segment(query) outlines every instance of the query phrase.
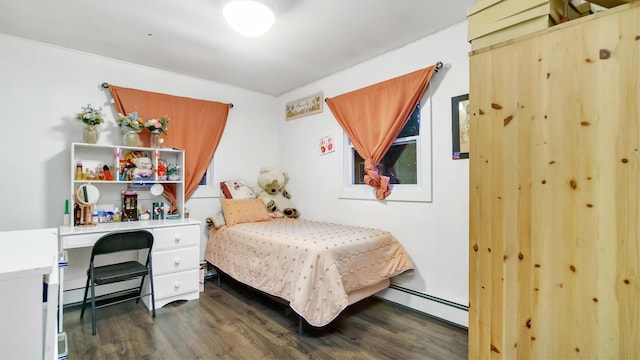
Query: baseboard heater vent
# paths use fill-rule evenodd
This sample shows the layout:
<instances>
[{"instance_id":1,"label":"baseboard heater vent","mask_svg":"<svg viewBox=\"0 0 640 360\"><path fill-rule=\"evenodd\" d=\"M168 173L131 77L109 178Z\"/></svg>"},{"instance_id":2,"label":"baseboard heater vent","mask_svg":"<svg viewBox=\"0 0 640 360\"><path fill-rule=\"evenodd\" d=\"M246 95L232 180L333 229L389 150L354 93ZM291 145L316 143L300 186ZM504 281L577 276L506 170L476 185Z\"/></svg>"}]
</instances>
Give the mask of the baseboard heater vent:
<instances>
[{"instance_id":1,"label":"baseboard heater vent","mask_svg":"<svg viewBox=\"0 0 640 360\"><path fill-rule=\"evenodd\" d=\"M463 314L468 313L468 307L454 302L406 288L394 284L390 284L389 288L397 291L406 293L423 299L427 301L439 304L451 308L456 309L456 311L464 311L458 314L466 318L468 316ZM436 315L424 310L410 307L397 303L397 305L413 310L430 317L463 329L468 329L465 323L448 320L442 316Z\"/></svg>"},{"instance_id":2,"label":"baseboard heater vent","mask_svg":"<svg viewBox=\"0 0 640 360\"><path fill-rule=\"evenodd\" d=\"M468 306L466 306L456 303L440 298L426 294L413 290L399 286L394 284L390 284L389 288L403 292L432 301L453 307L460 310L467 311L468 313Z\"/></svg>"}]
</instances>

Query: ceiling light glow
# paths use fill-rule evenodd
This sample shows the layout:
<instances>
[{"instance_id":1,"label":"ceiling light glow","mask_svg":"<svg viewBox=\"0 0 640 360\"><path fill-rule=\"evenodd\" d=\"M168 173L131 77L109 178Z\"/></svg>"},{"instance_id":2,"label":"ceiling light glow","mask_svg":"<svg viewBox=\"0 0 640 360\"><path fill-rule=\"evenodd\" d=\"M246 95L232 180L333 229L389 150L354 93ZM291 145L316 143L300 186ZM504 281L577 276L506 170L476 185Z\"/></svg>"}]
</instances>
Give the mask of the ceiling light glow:
<instances>
[{"instance_id":1,"label":"ceiling light glow","mask_svg":"<svg viewBox=\"0 0 640 360\"><path fill-rule=\"evenodd\" d=\"M223 14L226 20L233 29L244 36L253 37L259 36L267 32L275 22L275 16L272 10L265 5L257 1L249 0L234 0L226 4L223 9Z\"/></svg>"}]
</instances>

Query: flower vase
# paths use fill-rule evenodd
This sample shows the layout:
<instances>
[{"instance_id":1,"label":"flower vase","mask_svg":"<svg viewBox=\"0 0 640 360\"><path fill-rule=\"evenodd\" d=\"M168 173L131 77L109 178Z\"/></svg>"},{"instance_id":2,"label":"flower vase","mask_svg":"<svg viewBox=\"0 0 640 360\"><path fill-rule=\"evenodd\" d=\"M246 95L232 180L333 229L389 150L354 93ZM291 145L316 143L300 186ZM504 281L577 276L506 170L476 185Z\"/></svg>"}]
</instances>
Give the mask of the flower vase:
<instances>
[{"instance_id":1,"label":"flower vase","mask_svg":"<svg viewBox=\"0 0 640 360\"><path fill-rule=\"evenodd\" d=\"M137 147L139 144L140 139L138 133L133 130L129 130L124 132L123 137L123 142L125 146Z\"/></svg>"},{"instance_id":2,"label":"flower vase","mask_svg":"<svg viewBox=\"0 0 640 360\"><path fill-rule=\"evenodd\" d=\"M159 131L151 131L150 142L150 147L153 148L159 148L160 144L159 133Z\"/></svg>"},{"instance_id":3,"label":"flower vase","mask_svg":"<svg viewBox=\"0 0 640 360\"><path fill-rule=\"evenodd\" d=\"M84 130L83 136L86 143L93 144L97 143L99 135L99 134L95 126L91 125L87 125Z\"/></svg>"}]
</instances>

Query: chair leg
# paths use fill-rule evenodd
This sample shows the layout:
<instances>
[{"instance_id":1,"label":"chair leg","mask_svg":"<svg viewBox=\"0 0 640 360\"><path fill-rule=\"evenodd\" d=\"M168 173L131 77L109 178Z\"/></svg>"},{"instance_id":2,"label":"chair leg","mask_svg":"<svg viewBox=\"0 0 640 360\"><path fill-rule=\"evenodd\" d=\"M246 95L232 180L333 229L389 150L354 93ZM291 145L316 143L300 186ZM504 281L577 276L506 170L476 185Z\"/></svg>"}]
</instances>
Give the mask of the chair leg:
<instances>
[{"instance_id":1,"label":"chair leg","mask_svg":"<svg viewBox=\"0 0 640 360\"><path fill-rule=\"evenodd\" d=\"M88 293L90 277L87 274L87 279L85 287L84 295L83 300L81 311L80 318L83 318Z\"/></svg>"},{"instance_id":2,"label":"chair leg","mask_svg":"<svg viewBox=\"0 0 640 360\"><path fill-rule=\"evenodd\" d=\"M138 304L141 298L141 296L143 288L145 277L146 276L142 276L141 278L141 282L137 292L136 304Z\"/></svg>"},{"instance_id":3,"label":"chair leg","mask_svg":"<svg viewBox=\"0 0 640 360\"><path fill-rule=\"evenodd\" d=\"M97 332L96 319L95 297L95 285L93 279L91 281L91 297L92 317L92 335L94 335L95 336Z\"/></svg>"},{"instance_id":4,"label":"chair leg","mask_svg":"<svg viewBox=\"0 0 640 360\"><path fill-rule=\"evenodd\" d=\"M152 267L150 263L149 265L149 279L151 294L152 313L152 317L154 318L156 317L155 300L155 295L153 277Z\"/></svg>"},{"instance_id":5,"label":"chair leg","mask_svg":"<svg viewBox=\"0 0 640 360\"><path fill-rule=\"evenodd\" d=\"M147 260L146 265L149 270L148 277L149 275L149 284L151 297L152 317L154 318L156 317L155 300L155 295L153 279L153 272L152 268L153 268L152 256L152 252L150 250Z\"/></svg>"}]
</instances>

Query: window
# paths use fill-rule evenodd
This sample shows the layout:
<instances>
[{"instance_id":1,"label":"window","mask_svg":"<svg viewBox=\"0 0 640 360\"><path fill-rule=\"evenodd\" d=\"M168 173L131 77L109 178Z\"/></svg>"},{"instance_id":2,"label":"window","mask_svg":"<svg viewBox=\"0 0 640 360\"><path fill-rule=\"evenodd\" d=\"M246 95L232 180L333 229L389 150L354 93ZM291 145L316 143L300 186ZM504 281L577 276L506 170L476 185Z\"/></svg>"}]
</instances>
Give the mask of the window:
<instances>
[{"instance_id":1,"label":"window","mask_svg":"<svg viewBox=\"0 0 640 360\"><path fill-rule=\"evenodd\" d=\"M195 191L191 197L194 198L216 197L220 195L219 186L213 185L214 177L213 166L214 162L212 159L205 173L201 179Z\"/></svg>"},{"instance_id":2,"label":"window","mask_svg":"<svg viewBox=\"0 0 640 360\"><path fill-rule=\"evenodd\" d=\"M378 172L381 176L389 176L391 184L417 184L417 160L416 145L419 138L420 120L420 104L418 103L406 124L383 158L377 166ZM364 160L350 144L353 161L353 168L352 172L353 176L351 182L353 184L364 184Z\"/></svg>"},{"instance_id":3,"label":"window","mask_svg":"<svg viewBox=\"0 0 640 360\"><path fill-rule=\"evenodd\" d=\"M426 166L425 161L429 158L428 154L423 153L423 143L427 142L426 136L421 136L421 106L419 102L404 127L383 158L377 166L378 171L381 176L389 176L392 189L392 194L385 200L394 201L430 201L430 176L425 172L430 170L430 166ZM345 134L345 150L343 172L343 186L340 198L363 199L375 199L375 190L364 183L364 160L356 151Z\"/></svg>"}]
</instances>

